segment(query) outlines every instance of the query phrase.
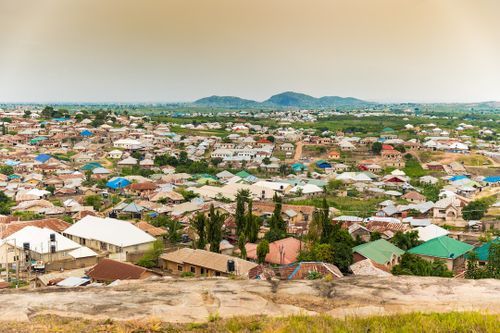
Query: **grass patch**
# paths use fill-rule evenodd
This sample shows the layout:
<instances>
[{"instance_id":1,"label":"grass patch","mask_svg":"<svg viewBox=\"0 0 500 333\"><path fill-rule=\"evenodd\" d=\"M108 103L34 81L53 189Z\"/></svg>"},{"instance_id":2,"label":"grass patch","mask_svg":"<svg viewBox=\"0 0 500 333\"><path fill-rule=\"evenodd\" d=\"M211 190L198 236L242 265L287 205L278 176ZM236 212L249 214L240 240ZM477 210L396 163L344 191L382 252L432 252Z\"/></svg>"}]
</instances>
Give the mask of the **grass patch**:
<instances>
[{"instance_id":1,"label":"grass patch","mask_svg":"<svg viewBox=\"0 0 500 333\"><path fill-rule=\"evenodd\" d=\"M428 314L416 313L361 318L351 317L344 319L339 319L324 315L313 316L301 315L286 317L272 318L260 316L244 317L237 317L201 323L177 324L164 323L158 320L130 321L116 321L110 320L94 321L75 318L65 318L54 316L40 316L32 318L30 322L2 322L2 331L9 332L86 332L90 333L99 332L232 332L284 332L306 333L325 332L417 332L496 332L500 324L500 320L498 316L491 314L481 314L477 312L452 312L448 313L432 313Z\"/></svg>"},{"instance_id":2,"label":"grass patch","mask_svg":"<svg viewBox=\"0 0 500 333\"><path fill-rule=\"evenodd\" d=\"M492 163L487 157L480 155L475 154L471 155L463 156L459 158L458 157L458 161L463 163L467 166L477 166L492 165Z\"/></svg>"},{"instance_id":3,"label":"grass patch","mask_svg":"<svg viewBox=\"0 0 500 333\"><path fill-rule=\"evenodd\" d=\"M340 210L342 215L356 215L362 217L366 217L371 216L376 209L378 204L386 199L382 197L378 198L373 198L363 199L351 197L342 197L328 196L327 201L330 207L333 207ZM297 205L307 205L311 206L320 207L323 200L322 196L317 198L313 198L298 200L293 200L289 202L285 202L288 204Z\"/></svg>"}]
</instances>

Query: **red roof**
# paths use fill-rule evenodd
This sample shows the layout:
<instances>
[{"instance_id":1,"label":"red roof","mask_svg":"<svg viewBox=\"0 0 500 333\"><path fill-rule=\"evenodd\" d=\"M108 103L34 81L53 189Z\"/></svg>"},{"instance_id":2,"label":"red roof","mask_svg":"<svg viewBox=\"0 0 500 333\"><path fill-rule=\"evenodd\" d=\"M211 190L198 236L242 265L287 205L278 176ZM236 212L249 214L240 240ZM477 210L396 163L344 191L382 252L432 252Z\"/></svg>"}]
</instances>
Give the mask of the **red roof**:
<instances>
[{"instance_id":1,"label":"red roof","mask_svg":"<svg viewBox=\"0 0 500 333\"><path fill-rule=\"evenodd\" d=\"M273 242L269 244L269 252L264 260L268 263L283 265L290 264L296 262L300 251L305 245L298 239L291 237L287 238L283 239ZM257 244L251 243L247 243L245 246L247 253L247 257L256 261L257 257Z\"/></svg>"},{"instance_id":2,"label":"red roof","mask_svg":"<svg viewBox=\"0 0 500 333\"><path fill-rule=\"evenodd\" d=\"M152 272L142 267L128 263L121 262L110 259L102 259L99 263L92 267L86 274L94 280L103 281L127 280L132 279L142 279L148 277Z\"/></svg>"},{"instance_id":3,"label":"red roof","mask_svg":"<svg viewBox=\"0 0 500 333\"><path fill-rule=\"evenodd\" d=\"M61 233L70 226L70 224L60 219L56 218L49 218L45 219L36 220L28 221L16 221L6 224L3 230L2 234L4 238L9 236L14 233L28 226L35 226L41 228L47 228L57 232Z\"/></svg>"},{"instance_id":4,"label":"red roof","mask_svg":"<svg viewBox=\"0 0 500 333\"><path fill-rule=\"evenodd\" d=\"M390 145L384 144L383 146L382 144L382 149L385 150L394 150L394 147Z\"/></svg>"}]
</instances>

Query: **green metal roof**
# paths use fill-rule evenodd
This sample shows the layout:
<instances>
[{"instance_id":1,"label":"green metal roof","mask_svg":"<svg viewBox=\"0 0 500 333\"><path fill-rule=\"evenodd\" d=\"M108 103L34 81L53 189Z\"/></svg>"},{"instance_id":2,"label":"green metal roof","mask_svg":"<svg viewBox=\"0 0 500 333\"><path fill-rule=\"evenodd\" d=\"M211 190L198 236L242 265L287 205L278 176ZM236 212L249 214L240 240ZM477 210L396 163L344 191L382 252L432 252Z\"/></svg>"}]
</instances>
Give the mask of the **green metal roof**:
<instances>
[{"instance_id":1,"label":"green metal roof","mask_svg":"<svg viewBox=\"0 0 500 333\"><path fill-rule=\"evenodd\" d=\"M249 176L251 176L251 174L243 170L241 171L237 173L236 172L236 176L237 176L244 179L245 178Z\"/></svg>"},{"instance_id":2,"label":"green metal roof","mask_svg":"<svg viewBox=\"0 0 500 333\"><path fill-rule=\"evenodd\" d=\"M385 264L391 261L393 254L400 256L405 252L391 243L383 239L380 239L375 241L359 245L353 248L353 252L356 252L367 258L372 260L380 264Z\"/></svg>"},{"instance_id":3,"label":"green metal roof","mask_svg":"<svg viewBox=\"0 0 500 333\"><path fill-rule=\"evenodd\" d=\"M444 258L448 259L455 258L459 257L463 255L474 248L474 246L467 244L446 236L442 236L430 240L418 246L408 250L408 253L433 257Z\"/></svg>"},{"instance_id":4,"label":"green metal roof","mask_svg":"<svg viewBox=\"0 0 500 333\"><path fill-rule=\"evenodd\" d=\"M500 243L500 237L497 237L475 249L474 250L477 256L477 259L480 261L488 261L489 257L489 251L492 243Z\"/></svg>"}]
</instances>

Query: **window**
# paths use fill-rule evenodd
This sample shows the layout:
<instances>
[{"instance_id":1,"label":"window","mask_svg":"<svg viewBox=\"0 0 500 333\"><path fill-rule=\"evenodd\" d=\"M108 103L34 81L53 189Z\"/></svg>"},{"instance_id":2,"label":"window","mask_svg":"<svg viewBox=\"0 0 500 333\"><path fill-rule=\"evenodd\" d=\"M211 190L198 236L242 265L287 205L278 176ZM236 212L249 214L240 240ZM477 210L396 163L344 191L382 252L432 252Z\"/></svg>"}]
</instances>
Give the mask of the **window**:
<instances>
[{"instance_id":1,"label":"window","mask_svg":"<svg viewBox=\"0 0 500 333\"><path fill-rule=\"evenodd\" d=\"M220 276L220 272L215 272L215 276Z\"/></svg>"},{"instance_id":2,"label":"window","mask_svg":"<svg viewBox=\"0 0 500 333\"><path fill-rule=\"evenodd\" d=\"M201 274L205 274L205 269L203 268L201 268Z\"/></svg>"},{"instance_id":3,"label":"window","mask_svg":"<svg viewBox=\"0 0 500 333\"><path fill-rule=\"evenodd\" d=\"M179 265L177 267L178 271L183 271L183 266Z\"/></svg>"},{"instance_id":4,"label":"window","mask_svg":"<svg viewBox=\"0 0 500 333\"><path fill-rule=\"evenodd\" d=\"M105 250L106 252L107 248L107 244L103 242L100 242L100 246L101 250Z\"/></svg>"},{"instance_id":5,"label":"window","mask_svg":"<svg viewBox=\"0 0 500 333\"><path fill-rule=\"evenodd\" d=\"M194 266L191 266L190 269L191 272L194 273L196 272L196 270Z\"/></svg>"}]
</instances>

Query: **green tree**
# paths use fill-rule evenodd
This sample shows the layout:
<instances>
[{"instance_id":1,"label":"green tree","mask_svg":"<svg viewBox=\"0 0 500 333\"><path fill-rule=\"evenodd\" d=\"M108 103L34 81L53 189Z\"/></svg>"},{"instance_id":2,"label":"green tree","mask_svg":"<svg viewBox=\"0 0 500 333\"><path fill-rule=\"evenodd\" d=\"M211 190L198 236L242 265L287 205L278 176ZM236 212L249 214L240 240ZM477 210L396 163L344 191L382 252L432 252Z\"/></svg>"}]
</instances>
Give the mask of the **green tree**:
<instances>
[{"instance_id":1,"label":"green tree","mask_svg":"<svg viewBox=\"0 0 500 333\"><path fill-rule=\"evenodd\" d=\"M373 231L375 232L371 232L370 237L370 241L374 241L380 239L381 239L381 233L377 231Z\"/></svg>"},{"instance_id":2,"label":"green tree","mask_svg":"<svg viewBox=\"0 0 500 333\"><path fill-rule=\"evenodd\" d=\"M381 153L382 147L382 143L381 143L377 141L373 143L371 149L373 153L377 155Z\"/></svg>"},{"instance_id":3,"label":"green tree","mask_svg":"<svg viewBox=\"0 0 500 333\"><path fill-rule=\"evenodd\" d=\"M6 195L3 191L0 191L0 214L7 215L9 215L11 212L11 207L13 206L13 202L11 198Z\"/></svg>"},{"instance_id":4,"label":"green tree","mask_svg":"<svg viewBox=\"0 0 500 333\"><path fill-rule=\"evenodd\" d=\"M265 239L258 244L256 251L257 257L257 259L259 264L263 264L265 262L265 258L269 252L269 242Z\"/></svg>"},{"instance_id":5,"label":"green tree","mask_svg":"<svg viewBox=\"0 0 500 333\"><path fill-rule=\"evenodd\" d=\"M396 265L392 268L392 273L395 275L406 275L427 276L453 277L453 272L447 269L445 262L442 260L435 260L432 262L423 259L415 255L408 253L403 253L400 264Z\"/></svg>"},{"instance_id":6,"label":"green tree","mask_svg":"<svg viewBox=\"0 0 500 333\"><path fill-rule=\"evenodd\" d=\"M247 258L247 254L245 244L246 246L246 238L244 233L242 233L239 235L238 242L238 247L240 251L240 258L244 259L245 261Z\"/></svg>"},{"instance_id":7,"label":"green tree","mask_svg":"<svg viewBox=\"0 0 500 333\"><path fill-rule=\"evenodd\" d=\"M249 199L248 204L248 208L247 213L245 217L246 229L245 234L249 236L248 237L249 241L253 243L257 241L258 237L258 234L260 227L259 219L253 213L253 203L252 199Z\"/></svg>"},{"instance_id":8,"label":"green tree","mask_svg":"<svg viewBox=\"0 0 500 333\"><path fill-rule=\"evenodd\" d=\"M0 168L0 173L4 175L9 175L14 174L14 168L11 166L5 165L1 165Z\"/></svg>"},{"instance_id":9,"label":"green tree","mask_svg":"<svg viewBox=\"0 0 500 333\"><path fill-rule=\"evenodd\" d=\"M236 234L239 235L246 229L245 206L245 204L249 201L250 197L250 191L247 189L242 189L237 191L236 198L235 223L236 225Z\"/></svg>"},{"instance_id":10,"label":"green tree","mask_svg":"<svg viewBox=\"0 0 500 333\"><path fill-rule=\"evenodd\" d=\"M156 240L152 245L152 246L143 256L137 263L137 265L148 268L156 267L158 264L158 259L163 252L164 250L164 245L162 241L160 240Z\"/></svg>"},{"instance_id":11,"label":"green tree","mask_svg":"<svg viewBox=\"0 0 500 333\"><path fill-rule=\"evenodd\" d=\"M179 243L182 239L181 232L181 227L182 227L179 221L174 220L170 220L167 224L167 238L171 244Z\"/></svg>"},{"instance_id":12,"label":"green tree","mask_svg":"<svg viewBox=\"0 0 500 333\"><path fill-rule=\"evenodd\" d=\"M273 213L269 221L269 226L270 230L266 234L265 238L270 242L272 242L286 237L287 226L281 214L282 209L282 205L281 198L275 193L273 200L275 205Z\"/></svg>"},{"instance_id":13,"label":"green tree","mask_svg":"<svg viewBox=\"0 0 500 333\"><path fill-rule=\"evenodd\" d=\"M95 210L99 211L101 208L103 204L103 200L101 196L97 195L89 195L84 198L84 204L88 206L92 206Z\"/></svg>"},{"instance_id":14,"label":"green tree","mask_svg":"<svg viewBox=\"0 0 500 333\"><path fill-rule=\"evenodd\" d=\"M399 248L406 251L421 244L421 240L420 242L419 237L418 231L412 231L404 233L400 231L397 231L391 240L392 243Z\"/></svg>"},{"instance_id":15,"label":"green tree","mask_svg":"<svg viewBox=\"0 0 500 333\"><path fill-rule=\"evenodd\" d=\"M205 247L207 243L207 236L206 232L207 220L206 216L202 213L200 212L196 214L196 215L192 220L191 218L190 224L191 228L195 231L198 237L198 241L193 241L195 248L200 249L205 249Z\"/></svg>"},{"instance_id":16,"label":"green tree","mask_svg":"<svg viewBox=\"0 0 500 333\"><path fill-rule=\"evenodd\" d=\"M209 212L209 217L207 225L207 241L210 245L210 251L218 253L220 252L220 243L222 240L222 232L223 224L226 218L226 214L222 214L215 210L214 206L215 205L211 204Z\"/></svg>"},{"instance_id":17,"label":"green tree","mask_svg":"<svg viewBox=\"0 0 500 333\"><path fill-rule=\"evenodd\" d=\"M470 220L480 220L485 214L488 209L489 205L488 204L485 200L478 200L472 201L465 206L462 211L462 216L465 220L469 221Z\"/></svg>"}]
</instances>

